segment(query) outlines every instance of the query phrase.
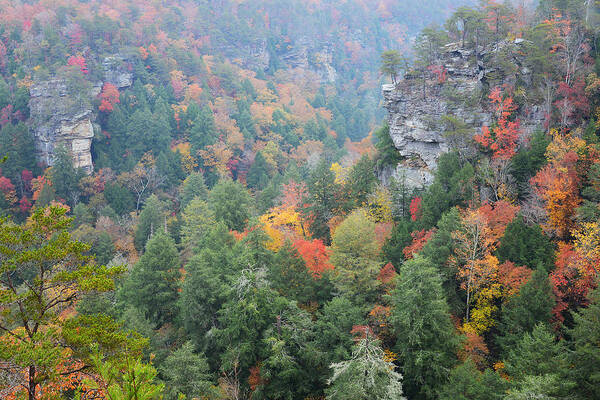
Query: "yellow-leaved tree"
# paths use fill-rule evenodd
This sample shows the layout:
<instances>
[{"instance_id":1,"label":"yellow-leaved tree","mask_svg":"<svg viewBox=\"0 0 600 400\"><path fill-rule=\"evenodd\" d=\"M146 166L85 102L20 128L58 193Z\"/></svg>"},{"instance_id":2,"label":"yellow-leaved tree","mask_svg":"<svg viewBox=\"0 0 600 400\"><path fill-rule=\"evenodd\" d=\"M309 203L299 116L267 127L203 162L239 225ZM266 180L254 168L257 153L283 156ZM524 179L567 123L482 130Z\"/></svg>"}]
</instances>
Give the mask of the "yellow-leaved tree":
<instances>
[{"instance_id":1,"label":"yellow-leaved tree","mask_svg":"<svg viewBox=\"0 0 600 400\"><path fill-rule=\"evenodd\" d=\"M283 245L286 239L293 240L304 237L305 233L302 221L301 214L296 211L294 207L284 206L272 208L269 212L263 215L259 218L265 232L269 236L270 240L266 245L269 250L278 251Z\"/></svg>"}]
</instances>

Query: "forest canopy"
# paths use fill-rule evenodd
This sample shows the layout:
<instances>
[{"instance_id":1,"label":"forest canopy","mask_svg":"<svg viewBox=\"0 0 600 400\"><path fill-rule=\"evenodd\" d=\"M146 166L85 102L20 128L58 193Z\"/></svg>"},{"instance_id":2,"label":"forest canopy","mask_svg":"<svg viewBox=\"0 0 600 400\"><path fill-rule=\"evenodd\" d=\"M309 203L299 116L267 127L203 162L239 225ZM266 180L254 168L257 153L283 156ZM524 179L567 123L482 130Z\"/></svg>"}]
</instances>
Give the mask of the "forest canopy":
<instances>
[{"instance_id":1,"label":"forest canopy","mask_svg":"<svg viewBox=\"0 0 600 400\"><path fill-rule=\"evenodd\" d=\"M0 1L0 397L13 400L354 399L600 399L600 277L600 3L590 0L493 1L274 1ZM386 116L380 95L383 90L410 110L425 102L434 111L411 115L413 138L419 144L418 132L440 131L444 145L427 184L410 183L407 170L426 170L424 158L402 154L394 112Z\"/></svg>"}]
</instances>

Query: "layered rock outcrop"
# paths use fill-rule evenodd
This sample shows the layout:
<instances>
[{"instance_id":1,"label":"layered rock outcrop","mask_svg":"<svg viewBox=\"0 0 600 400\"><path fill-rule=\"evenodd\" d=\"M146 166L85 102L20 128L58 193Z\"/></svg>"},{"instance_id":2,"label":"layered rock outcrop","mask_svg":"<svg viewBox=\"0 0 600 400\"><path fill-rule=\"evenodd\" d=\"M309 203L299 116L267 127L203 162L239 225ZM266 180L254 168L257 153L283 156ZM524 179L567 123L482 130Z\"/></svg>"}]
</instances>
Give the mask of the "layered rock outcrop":
<instances>
[{"instance_id":1,"label":"layered rock outcrop","mask_svg":"<svg viewBox=\"0 0 600 400\"><path fill-rule=\"evenodd\" d=\"M38 161L47 166L52 166L54 162L54 154L57 146L64 146L72 154L74 165L89 173L93 172L93 165L91 153L91 146L94 135L94 127L93 123L95 116L92 109L90 100L99 94L104 82L97 82L91 87L84 85L80 88L75 89L71 88L65 79L54 78L46 81L37 82L30 87L30 99L29 103L31 127L34 137ZM112 84L121 89L132 85L133 74L130 70L127 58L119 54L105 58L102 63L104 81Z\"/></svg>"},{"instance_id":2,"label":"layered rock outcrop","mask_svg":"<svg viewBox=\"0 0 600 400\"><path fill-rule=\"evenodd\" d=\"M314 41L307 37L300 37L297 41L275 51L269 49L266 39L256 39L248 42L249 44L229 43L216 46L214 52L223 54L231 60L235 60L246 69L256 70L260 69L266 71L272 63L272 57L277 57L277 62L284 64L286 68L296 69L300 71L309 71L317 76L322 83L332 83L336 81L338 74L333 65L333 52L331 44L325 41Z\"/></svg>"},{"instance_id":3,"label":"layered rock outcrop","mask_svg":"<svg viewBox=\"0 0 600 400\"><path fill-rule=\"evenodd\" d=\"M396 84L383 85L382 90L392 140L402 159L398 166L385 168L380 174L381 180L385 183L389 182L391 177L398 179L405 179L406 184L412 187L426 186L432 182L438 158L452 147L464 145L453 136L456 124L460 124L461 134L468 139L481 130L482 126L491 124L493 116L483 92L490 87L512 82L517 75L520 82L530 81L530 71L525 67L521 67L518 59L511 60L516 68L514 76L502 76L502 72L493 66L494 56L498 49L487 51L480 49L478 53L461 48L459 44L453 43L444 47L438 64L425 73L409 73ZM544 122L543 107L533 104L522 109L519 117L525 137ZM520 39L514 42L501 44L501 46L512 46L516 51L522 43Z\"/></svg>"},{"instance_id":4,"label":"layered rock outcrop","mask_svg":"<svg viewBox=\"0 0 600 400\"><path fill-rule=\"evenodd\" d=\"M75 166L84 169L88 174L93 171L91 152L91 145L94 132L92 123L93 115L91 109L83 104L75 104L69 97L69 93L65 80L54 79L34 84L30 89L30 99L29 104L32 128L36 147L36 152L39 162L49 166L53 165L55 149L59 146L65 146L72 154Z\"/></svg>"},{"instance_id":5,"label":"layered rock outcrop","mask_svg":"<svg viewBox=\"0 0 600 400\"><path fill-rule=\"evenodd\" d=\"M133 73L130 71L131 65L126 57L117 53L116 55L105 58L102 63L104 74L104 82L108 82L120 89L131 86L133 81Z\"/></svg>"}]
</instances>

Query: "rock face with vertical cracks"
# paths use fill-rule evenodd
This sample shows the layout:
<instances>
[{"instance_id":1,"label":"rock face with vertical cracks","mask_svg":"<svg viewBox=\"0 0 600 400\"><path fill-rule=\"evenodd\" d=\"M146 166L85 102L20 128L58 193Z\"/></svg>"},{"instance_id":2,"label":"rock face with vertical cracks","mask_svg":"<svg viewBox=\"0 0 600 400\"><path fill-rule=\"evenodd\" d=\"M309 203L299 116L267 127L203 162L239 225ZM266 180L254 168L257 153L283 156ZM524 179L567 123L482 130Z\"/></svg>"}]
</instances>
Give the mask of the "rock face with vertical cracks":
<instances>
[{"instance_id":1,"label":"rock face with vertical cracks","mask_svg":"<svg viewBox=\"0 0 600 400\"><path fill-rule=\"evenodd\" d=\"M267 39L261 38L256 38L245 44L225 42L215 47L214 51L225 55L236 63L247 69L260 70L266 71L269 67L273 57L288 68L295 69L295 73L310 73L322 83L335 83L338 77L338 73L334 67L333 44L326 40L320 41L303 36L293 43L289 43L285 48L276 51L268 49Z\"/></svg>"},{"instance_id":2,"label":"rock face with vertical cracks","mask_svg":"<svg viewBox=\"0 0 600 400\"><path fill-rule=\"evenodd\" d=\"M68 99L68 91L64 81L56 79L35 83L30 89L30 113L38 160L43 164L49 166L53 165L55 149L59 146L65 146L72 154L75 166L81 168L89 174L93 171L92 159L90 150L94 131L92 123L93 115L91 108L83 107L75 107Z\"/></svg>"},{"instance_id":3,"label":"rock face with vertical cracks","mask_svg":"<svg viewBox=\"0 0 600 400\"><path fill-rule=\"evenodd\" d=\"M105 57L102 64L104 75L104 81L113 84L119 89L131 86L133 81L133 74L131 71L132 67L127 57L116 53L116 55Z\"/></svg>"},{"instance_id":4,"label":"rock face with vertical cracks","mask_svg":"<svg viewBox=\"0 0 600 400\"><path fill-rule=\"evenodd\" d=\"M95 116L92 109L90 100L101 92L103 82L97 82L92 85L89 93L79 93L84 101L75 99L63 79L54 78L49 80L37 82L30 87L30 99L29 104L31 119L31 127L34 137L38 161L47 166L53 166L56 146L64 146L72 154L74 166L81 168L88 174L93 173L93 166L91 152L91 146L94 135L94 127L93 123ZM104 59L102 63L104 83L110 83L121 89L132 85L133 75L128 59L122 55L118 54Z\"/></svg>"},{"instance_id":5,"label":"rock face with vertical cracks","mask_svg":"<svg viewBox=\"0 0 600 400\"><path fill-rule=\"evenodd\" d=\"M484 50L480 47L477 56L474 51L461 48L458 43L451 43L443 48L438 61L424 73L410 72L395 85L389 84L382 87L384 106L387 110L391 138L402 159L396 167L389 166L380 171L379 177L386 185L391 178L404 179L409 187L423 187L432 183L438 160L441 155L456 147L467 146L473 135L481 131L481 126L492 124L493 116L487 97L490 88L516 82L526 85L530 78L530 70L521 64L517 55L512 61L516 68L513 74L509 76L494 66L497 49ZM542 107L535 104L529 104L520 110L518 117L521 123L524 138L531 134L535 128L543 125L544 115ZM498 46L505 57L507 53L518 55L523 42L518 40L514 42L502 43ZM451 120L460 122L462 128L461 137L453 136Z\"/></svg>"}]
</instances>

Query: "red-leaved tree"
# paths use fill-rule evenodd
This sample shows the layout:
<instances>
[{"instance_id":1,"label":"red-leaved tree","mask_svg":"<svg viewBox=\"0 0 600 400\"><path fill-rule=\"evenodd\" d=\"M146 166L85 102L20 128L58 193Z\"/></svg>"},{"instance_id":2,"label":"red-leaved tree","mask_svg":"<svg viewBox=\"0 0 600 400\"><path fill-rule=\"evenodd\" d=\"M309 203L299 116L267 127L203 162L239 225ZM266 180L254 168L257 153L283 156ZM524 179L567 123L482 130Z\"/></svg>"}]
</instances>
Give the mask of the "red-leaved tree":
<instances>
[{"instance_id":1,"label":"red-leaved tree","mask_svg":"<svg viewBox=\"0 0 600 400\"><path fill-rule=\"evenodd\" d=\"M103 86L102 90L99 96L101 101L99 108L100 111L110 113L113 109L115 104L120 103L119 97L119 93L118 88L114 85L110 83L106 82Z\"/></svg>"},{"instance_id":2,"label":"red-leaved tree","mask_svg":"<svg viewBox=\"0 0 600 400\"><path fill-rule=\"evenodd\" d=\"M82 56L70 56L68 59L67 64L70 66L78 66L83 74L89 74L89 70L87 68L87 64L85 58Z\"/></svg>"},{"instance_id":3,"label":"red-leaved tree","mask_svg":"<svg viewBox=\"0 0 600 400\"><path fill-rule=\"evenodd\" d=\"M511 96L503 95L502 91L500 87L495 87L491 92L489 97L494 107L497 119L496 123L491 129L486 126L482 126L482 133L474 136L475 141L487 149L491 150L495 159L510 159L515 155L520 131L520 125L518 120L511 120L511 117L517 108Z\"/></svg>"},{"instance_id":4,"label":"red-leaved tree","mask_svg":"<svg viewBox=\"0 0 600 400\"><path fill-rule=\"evenodd\" d=\"M325 271L334 269L334 267L329 261L330 251L324 244L322 240L316 239L312 240L299 239L293 242L294 246L305 262L307 268L311 273L315 279L319 279Z\"/></svg>"}]
</instances>

